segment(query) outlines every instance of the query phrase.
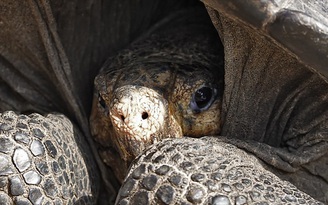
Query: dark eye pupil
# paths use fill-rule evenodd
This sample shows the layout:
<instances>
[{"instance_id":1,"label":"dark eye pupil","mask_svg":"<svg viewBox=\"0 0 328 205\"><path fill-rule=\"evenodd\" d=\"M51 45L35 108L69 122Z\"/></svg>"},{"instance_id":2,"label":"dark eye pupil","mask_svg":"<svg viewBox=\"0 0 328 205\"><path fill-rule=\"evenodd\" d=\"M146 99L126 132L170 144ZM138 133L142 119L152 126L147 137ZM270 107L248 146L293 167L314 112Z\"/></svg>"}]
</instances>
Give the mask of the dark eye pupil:
<instances>
[{"instance_id":1,"label":"dark eye pupil","mask_svg":"<svg viewBox=\"0 0 328 205\"><path fill-rule=\"evenodd\" d=\"M207 106L210 101L212 97L212 89L208 87L203 87L201 88L195 92L194 98L195 102L199 108L203 108Z\"/></svg>"},{"instance_id":2,"label":"dark eye pupil","mask_svg":"<svg viewBox=\"0 0 328 205\"><path fill-rule=\"evenodd\" d=\"M99 93L98 98L99 103L105 110L107 106L105 101L104 100Z\"/></svg>"}]
</instances>

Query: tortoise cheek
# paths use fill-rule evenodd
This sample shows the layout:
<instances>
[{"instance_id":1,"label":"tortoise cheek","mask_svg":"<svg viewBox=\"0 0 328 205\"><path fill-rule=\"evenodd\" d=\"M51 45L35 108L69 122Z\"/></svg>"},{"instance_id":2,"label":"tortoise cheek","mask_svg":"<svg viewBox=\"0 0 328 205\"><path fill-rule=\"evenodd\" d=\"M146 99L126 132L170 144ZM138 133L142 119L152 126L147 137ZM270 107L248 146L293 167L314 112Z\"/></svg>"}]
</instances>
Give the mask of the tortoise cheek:
<instances>
[{"instance_id":1,"label":"tortoise cheek","mask_svg":"<svg viewBox=\"0 0 328 205\"><path fill-rule=\"evenodd\" d=\"M95 141L102 145L100 146L107 147L112 147L113 144L111 138L110 140L110 136L112 136L113 128L112 124L110 120L106 114L99 109L98 102L98 96L94 96L93 101L90 118L89 117L90 128L91 134Z\"/></svg>"},{"instance_id":2,"label":"tortoise cheek","mask_svg":"<svg viewBox=\"0 0 328 205\"><path fill-rule=\"evenodd\" d=\"M178 138L183 137L183 133L181 123L178 122L174 116L175 115L170 115L168 120L168 124L166 129L167 129L163 138Z\"/></svg>"}]
</instances>

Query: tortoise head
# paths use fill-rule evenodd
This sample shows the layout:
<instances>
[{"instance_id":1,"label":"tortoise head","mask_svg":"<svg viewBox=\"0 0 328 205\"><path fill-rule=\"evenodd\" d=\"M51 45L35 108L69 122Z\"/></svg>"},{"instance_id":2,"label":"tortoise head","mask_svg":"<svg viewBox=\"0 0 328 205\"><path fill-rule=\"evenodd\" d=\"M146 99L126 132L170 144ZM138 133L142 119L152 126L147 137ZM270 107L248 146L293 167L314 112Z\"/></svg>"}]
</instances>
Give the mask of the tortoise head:
<instances>
[{"instance_id":1,"label":"tortoise head","mask_svg":"<svg viewBox=\"0 0 328 205\"><path fill-rule=\"evenodd\" d=\"M146 62L148 63L141 63L119 69L113 69L107 72L101 73L95 78L95 88L92 112L90 121L91 125L92 134L95 138L103 147L114 148L115 150L126 163L126 166L148 146L164 138L175 138L184 136L197 137L220 133L220 116L222 85L215 75L210 71L195 65L181 65L177 63L166 63L162 62L158 63ZM113 163L113 152L107 150L100 154L107 159L108 164Z\"/></svg>"},{"instance_id":2,"label":"tortoise head","mask_svg":"<svg viewBox=\"0 0 328 205\"><path fill-rule=\"evenodd\" d=\"M221 101L223 90L223 48L218 39L217 33L211 29L205 29L201 23L201 31L189 28L162 32L150 35L145 39L138 41L108 60L95 80L95 84L93 106L90 121L92 135L102 148L100 154L105 163L112 167L118 178L123 178L125 172L131 161L150 145L165 138L176 138L185 136L194 137L200 137L206 135L219 134L221 125L220 120ZM121 177L117 176L121 173Z\"/></svg>"}]
</instances>

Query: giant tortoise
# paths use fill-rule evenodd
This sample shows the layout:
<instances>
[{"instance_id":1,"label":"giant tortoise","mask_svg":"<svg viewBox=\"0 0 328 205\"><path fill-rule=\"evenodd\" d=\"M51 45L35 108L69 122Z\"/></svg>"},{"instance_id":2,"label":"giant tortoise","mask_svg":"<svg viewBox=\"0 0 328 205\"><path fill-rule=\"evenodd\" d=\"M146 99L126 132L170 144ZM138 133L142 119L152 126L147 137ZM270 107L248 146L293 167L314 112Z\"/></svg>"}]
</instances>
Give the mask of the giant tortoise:
<instances>
[{"instance_id":1,"label":"giant tortoise","mask_svg":"<svg viewBox=\"0 0 328 205\"><path fill-rule=\"evenodd\" d=\"M328 202L327 149L327 81L328 43L327 2L287 1L234 1L204 0L203 4L197 1L106 1L34 1L18 2L5 0L0 3L0 67L1 84L0 153L0 204L111 204L125 176L122 187L118 193L117 204L271 204L319 204ZM179 120L160 134L150 136L151 141L120 141L122 137L135 135L120 135L120 128L113 128L117 141L97 136L119 121L126 117L117 112L118 119L114 117L112 98L123 85L132 87L139 92L147 86L158 91L168 87L174 90L183 86L178 92L182 103L178 113L188 113L187 118ZM99 90L107 86L103 72L96 79L93 110L91 117L94 139L90 133L88 118L91 108L93 80L101 67L112 70L112 78L118 81L109 89ZM172 104L171 93L162 90L156 98L163 98ZM132 69L142 70L146 75L136 79ZM158 31L165 34L167 28L170 39L162 35L148 38ZM206 7L206 18L198 17L198 9L205 11L204 3ZM175 73L176 78L161 77L167 71ZM143 120L151 119L151 113L140 112ZM211 29L205 28L211 20L219 36ZM180 78L189 79L195 84L183 82L175 84ZM126 57L131 60L129 69L124 69ZM211 43L205 41L208 35L217 40ZM145 45L144 53L133 49ZM188 30L194 21L200 25ZM149 50L155 58L146 58ZM178 37L187 33L191 38ZM124 48L123 55L115 53ZM195 138L203 135L213 135L209 137ZM93 129L100 124L104 127Z\"/></svg>"}]
</instances>

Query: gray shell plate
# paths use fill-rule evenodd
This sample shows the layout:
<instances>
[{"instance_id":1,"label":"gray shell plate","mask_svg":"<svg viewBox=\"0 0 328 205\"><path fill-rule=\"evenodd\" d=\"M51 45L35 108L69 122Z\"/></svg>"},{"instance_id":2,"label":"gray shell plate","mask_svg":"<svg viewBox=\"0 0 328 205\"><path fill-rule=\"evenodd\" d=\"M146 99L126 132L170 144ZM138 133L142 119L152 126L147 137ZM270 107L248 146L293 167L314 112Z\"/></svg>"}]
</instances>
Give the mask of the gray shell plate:
<instances>
[{"instance_id":1,"label":"gray shell plate","mask_svg":"<svg viewBox=\"0 0 328 205\"><path fill-rule=\"evenodd\" d=\"M248 1L238 0L203 0L205 4L206 4L221 12L225 13L238 20L253 27L268 36L269 36L279 43L281 47L288 50L299 58L302 62L318 71L328 77L328 2L326 1L289 0L266 0L262 1L252 0Z\"/></svg>"}]
</instances>

